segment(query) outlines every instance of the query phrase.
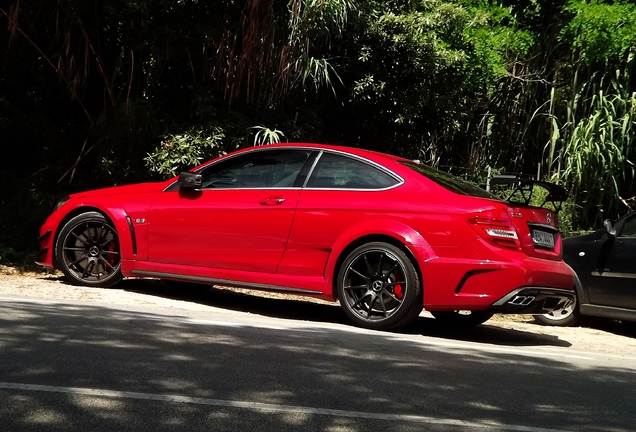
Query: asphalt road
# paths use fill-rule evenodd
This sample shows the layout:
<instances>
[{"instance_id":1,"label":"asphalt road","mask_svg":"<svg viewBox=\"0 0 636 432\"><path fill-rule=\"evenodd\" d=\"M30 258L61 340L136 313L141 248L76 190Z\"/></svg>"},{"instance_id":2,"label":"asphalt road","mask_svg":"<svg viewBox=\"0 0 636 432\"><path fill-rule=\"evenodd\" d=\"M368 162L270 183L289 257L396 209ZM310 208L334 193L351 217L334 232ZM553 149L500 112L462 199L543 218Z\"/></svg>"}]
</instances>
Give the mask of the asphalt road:
<instances>
[{"instance_id":1,"label":"asphalt road","mask_svg":"<svg viewBox=\"0 0 636 432\"><path fill-rule=\"evenodd\" d=\"M39 299L19 291L0 293L0 431L423 431L503 430L508 431L636 431L634 408L636 404L636 350L628 349L616 354L600 340L579 344L564 333L558 335L533 332L531 327L484 325L462 333L441 328L433 319L421 316L416 324L399 333L367 331L350 326L339 309L329 305L242 296L213 290L182 295L139 281L127 281L117 290L109 290L109 296L137 296L135 301L55 298ZM631 345L634 341L630 336L615 335Z\"/></svg>"}]
</instances>

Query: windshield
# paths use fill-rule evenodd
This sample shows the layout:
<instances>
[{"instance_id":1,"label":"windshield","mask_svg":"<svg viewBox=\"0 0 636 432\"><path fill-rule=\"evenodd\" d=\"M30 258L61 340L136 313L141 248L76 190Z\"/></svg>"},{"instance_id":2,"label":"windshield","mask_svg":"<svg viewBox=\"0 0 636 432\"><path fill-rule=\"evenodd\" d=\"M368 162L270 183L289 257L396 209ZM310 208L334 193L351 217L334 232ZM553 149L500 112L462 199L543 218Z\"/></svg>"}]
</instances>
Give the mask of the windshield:
<instances>
[{"instance_id":1,"label":"windshield","mask_svg":"<svg viewBox=\"0 0 636 432\"><path fill-rule=\"evenodd\" d=\"M413 161L399 161L404 165L423 175L438 184L451 191L459 194L483 198L498 199L496 196L473 184L456 177L448 173L441 171L420 163Z\"/></svg>"}]
</instances>

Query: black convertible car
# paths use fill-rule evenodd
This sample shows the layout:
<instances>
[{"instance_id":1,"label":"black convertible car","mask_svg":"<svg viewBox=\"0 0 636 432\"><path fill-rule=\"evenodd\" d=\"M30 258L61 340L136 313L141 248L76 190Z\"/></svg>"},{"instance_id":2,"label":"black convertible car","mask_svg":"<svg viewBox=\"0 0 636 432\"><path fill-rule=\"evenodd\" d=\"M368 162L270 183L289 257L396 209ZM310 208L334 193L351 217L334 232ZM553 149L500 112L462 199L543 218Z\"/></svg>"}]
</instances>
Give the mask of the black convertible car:
<instances>
[{"instance_id":1,"label":"black convertible car","mask_svg":"<svg viewBox=\"0 0 636 432\"><path fill-rule=\"evenodd\" d=\"M575 271L576 298L573 302L567 301L563 308L548 314L535 316L535 320L541 324L561 326L572 326L578 323L582 315L594 316L620 320L631 330L636 331L636 212L633 212L612 222L606 219L603 228L590 234L563 239L563 259Z\"/></svg>"}]
</instances>

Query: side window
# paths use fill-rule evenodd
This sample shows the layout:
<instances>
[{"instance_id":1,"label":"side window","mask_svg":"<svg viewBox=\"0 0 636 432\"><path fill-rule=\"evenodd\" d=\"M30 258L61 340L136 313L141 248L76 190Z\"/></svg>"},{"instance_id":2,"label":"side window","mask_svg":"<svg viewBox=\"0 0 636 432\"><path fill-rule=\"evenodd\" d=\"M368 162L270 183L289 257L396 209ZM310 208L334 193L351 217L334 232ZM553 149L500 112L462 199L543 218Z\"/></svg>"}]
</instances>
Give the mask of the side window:
<instances>
[{"instance_id":1,"label":"side window","mask_svg":"<svg viewBox=\"0 0 636 432\"><path fill-rule=\"evenodd\" d=\"M635 214L625 221L622 230L620 234L621 237L636 237L636 214Z\"/></svg>"},{"instance_id":2,"label":"side window","mask_svg":"<svg viewBox=\"0 0 636 432\"><path fill-rule=\"evenodd\" d=\"M381 189L393 186L399 183L396 178L376 167L362 161L352 158L337 154L325 152L321 156L307 183L307 188L331 188L354 189Z\"/></svg>"},{"instance_id":3,"label":"side window","mask_svg":"<svg viewBox=\"0 0 636 432\"><path fill-rule=\"evenodd\" d=\"M205 168L200 173L202 177L202 184L204 189L223 188L277 188L292 187L301 169L305 163L311 151L305 150L274 149L251 152L228 158Z\"/></svg>"}]
</instances>

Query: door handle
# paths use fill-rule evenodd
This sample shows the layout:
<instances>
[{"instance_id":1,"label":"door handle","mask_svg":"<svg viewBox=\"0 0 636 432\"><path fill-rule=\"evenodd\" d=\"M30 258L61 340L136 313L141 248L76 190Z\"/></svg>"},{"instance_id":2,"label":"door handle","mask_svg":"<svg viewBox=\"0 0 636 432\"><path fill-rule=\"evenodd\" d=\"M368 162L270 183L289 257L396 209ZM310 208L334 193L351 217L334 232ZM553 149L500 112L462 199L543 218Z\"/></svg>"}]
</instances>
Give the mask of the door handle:
<instances>
[{"instance_id":1,"label":"door handle","mask_svg":"<svg viewBox=\"0 0 636 432\"><path fill-rule=\"evenodd\" d=\"M268 206L274 205L278 205L282 204L285 200L285 197L269 197L259 201L259 204L264 205L270 205Z\"/></svg>"}]
</instances>

